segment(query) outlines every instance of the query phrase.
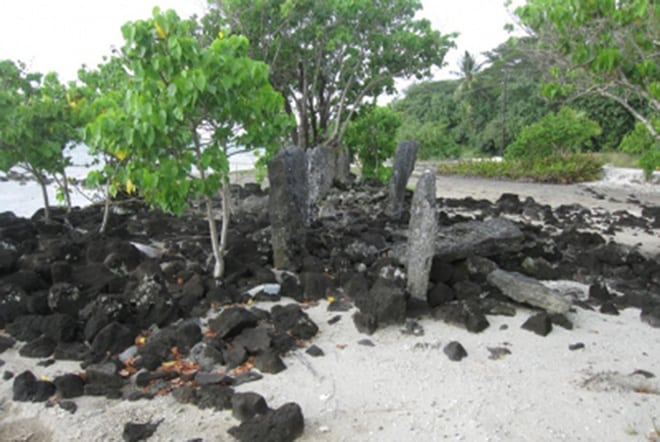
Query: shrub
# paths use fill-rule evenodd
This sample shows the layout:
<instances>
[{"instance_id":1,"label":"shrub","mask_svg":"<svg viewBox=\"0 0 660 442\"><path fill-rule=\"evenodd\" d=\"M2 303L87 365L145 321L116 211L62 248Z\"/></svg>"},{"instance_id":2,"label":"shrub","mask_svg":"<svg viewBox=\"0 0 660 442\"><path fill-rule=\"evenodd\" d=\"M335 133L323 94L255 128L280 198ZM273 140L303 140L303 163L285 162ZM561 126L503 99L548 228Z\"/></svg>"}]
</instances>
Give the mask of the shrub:
<instances>
[{"instance_id":1,"label":"shrub","mask_svg":"<svg viewBox=\"0 0 660 442\"><path fill-rule=\"evenodd\" d=\"M632 131L624 137L620 145L620 149L625 152L641 155L639 163L647 178L656 170L660 169L660 141L656 140L642 123L637 123ZM652 123L657 130L660 130L660 119L655 119Z\"/></svg>"},{"instance_id":2,"label":"shrub","mask_svg":"<svg viewBox=\"0 0 660 442\"><path fill-rule=\"evenodd\" d=\"M432 159L439 159L458 158L461 152L460 148L446 130L446 124L440 121L423 123L413 122L406 122L400 129L397 136L398 140L416 140L419 144L418 158L423 160Z\"/></svg>"},{"instance_id":3,"label":"shrub","mask_svg":"<svg viewBox=\"0 0 660 442\"><path fill-rule=\"evenodd\" d=\"M601 175L603 163L599 156L580 154L570 154L568 155L554 155L543 158L526 159L522 160L518 159L499 161L471 161L440 165L438 169L439 173L452 174L472 175L490 178L502 178L550 183L559 183L564 184L597 180Z\"/></svg>"},{"instance_id":4,"label":"shrub","mask_svg":"<svg viewBox=\"0 0 660 442\"><path fill-rule=\"evenodd\" d=\"M382 181L388 181L391 173L391 168L385 166L384 162L395 154L396 146L396 134L401 122L401 116L389 107L369 107L362 111L355 120L351 122L345 134L344 141L350 152L357 155L362 166L362 173L364 177L378 179Z\"/></svg>"},{"instance_id":5,"label":"shrub","mask_svg":"<svg viewBox=\"0 0 660 442\"><path fill-rule=\"evenodd\" d=\"M515 142L507 147L505 155L508 159L543 158L555 155L564 155L570 152L578 152L584 143L592 137L598 136L601 132L600 126L594 121L590 119L582 112L578 112L565 106L557 113L549 113L535 123L522 129Z\"/></svg>"}]
</instances>

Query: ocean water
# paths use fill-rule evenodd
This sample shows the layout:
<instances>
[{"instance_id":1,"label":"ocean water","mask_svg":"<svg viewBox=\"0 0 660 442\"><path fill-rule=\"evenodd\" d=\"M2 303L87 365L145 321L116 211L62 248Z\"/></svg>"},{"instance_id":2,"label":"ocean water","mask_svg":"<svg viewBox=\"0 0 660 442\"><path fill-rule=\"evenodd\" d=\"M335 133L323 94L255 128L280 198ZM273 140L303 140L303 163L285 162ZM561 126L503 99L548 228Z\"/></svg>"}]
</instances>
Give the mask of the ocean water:
<instances>
[{"instance_id":1,"label":"ocean water","mask_svg":"<svg viewBox=\"0 0 660 442\"><path fill-rule=\"evenodd\" d=\"M43 198L40 186L32 179L23 181L0 181L0 212L11 211L21 217L30 217L43 206ZM72 165L66 170L69 177L80 181L84 180L89 171L100 166L92 165L93 157L89 155L85 146L80 145L70 151ZM102 195L97 192L84 189L80 186L74 186L71 193L72 205L77 206L83 206L102 201ZM230 171L251 170L258 159L254 152L248 153L237 153L230 156ZM53 184L47 187L51 207L61 204L56 200L57 186ZM4 174L0 173L0 177L4 177ZM17 169L18 172L23 172Z\"/></svg>"}]
</instances>

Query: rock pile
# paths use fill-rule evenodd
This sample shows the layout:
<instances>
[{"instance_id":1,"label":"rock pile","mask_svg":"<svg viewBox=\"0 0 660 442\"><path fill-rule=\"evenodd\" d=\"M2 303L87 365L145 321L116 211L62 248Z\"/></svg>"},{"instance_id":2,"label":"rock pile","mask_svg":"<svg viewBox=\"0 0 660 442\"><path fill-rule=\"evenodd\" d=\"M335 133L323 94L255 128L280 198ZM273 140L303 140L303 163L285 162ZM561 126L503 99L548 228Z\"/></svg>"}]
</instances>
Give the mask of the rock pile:
<instances>
[{"instance_id":1,"label":"rock pile","mask_svg":"<svg viewBox=\"0 0 660 442\"><path fill-rule=\"evenodd\" d=\"M633 248L607 241L599 234L629 226L649 231L657 228L657 211L644 207L643 216L592 211L578 206L549 207L506 194L495 204L471 199L457 200L420 196L438 225L437 234L428 228L423 245L409 236L411 191L401 191L401 212L393 213L390 189L373 182L348 185L344 190L332 189L318 204L318 217L306 226L300 207L309 207L305 197L284 204L288 194L277 186L298 186L287 175L287 157L282 159L280 177L271 176L274 189L269 196L257 186L232 187L237 203L229 236L226 276L221 283L212 279L207 257L211 255L205 221L193 212L178 219L146 208L138 202L125 203L111 218L107 235L94 234L101 219L101 209L93 206L67 214L54 210L55 223L43 224L38 213L31 219L19 218L8 212L0 214L0 326L12 337L0 336L0 353L21 340L20 354L26 357L78 360L86 371L44 381L28 371L15 376L13 394L16 401L45 401L57 397L59 405L75 413L73 399L85 394L133 400L171 391L177 400L204 408L230 410L241 423L230 432L240 440L259 440L266 430L277 440L291 440L303 432L304 421L299 406L290 403L272 411L259 396L234 392L234 386L286 369L281 356L314 337L318 329L298 304L328 298L330 310L345 311L354 304L359 310L352 316L358 330L368 334L387 324L415 324L405 319L427 315L477 333L489 327L488 315L513 315L520 304L537 310L522 327L545 337L555 325L571 328L570 311L576 308L597 308L608 314L630 307L641 309L640 319L655 327L660 327L660 257L645 257ZM556 293L539 281L571 279L589 284L589 294ZM299 302L263 309L251 304L284 297ZM468 354L457 342L444 349L450 359L459 360ZM427 271L410 268L428 262ZM294 163L305 158L289 152Z\"/></svg>"}]
</instances>

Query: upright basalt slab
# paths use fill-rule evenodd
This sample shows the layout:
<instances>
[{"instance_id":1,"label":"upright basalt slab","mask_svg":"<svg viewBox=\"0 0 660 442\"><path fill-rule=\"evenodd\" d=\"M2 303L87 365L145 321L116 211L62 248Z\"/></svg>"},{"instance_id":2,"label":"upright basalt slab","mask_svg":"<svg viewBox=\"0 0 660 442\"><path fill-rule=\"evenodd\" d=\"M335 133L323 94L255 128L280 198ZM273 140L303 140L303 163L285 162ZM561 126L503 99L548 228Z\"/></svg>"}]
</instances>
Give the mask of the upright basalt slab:
<instances>
[{"instance_id":1,"label":"upright basalt slab","mask_svg":"<svg viewBox=\"0 0 660 442\"><path fill-rule=\"evenodd\" d=\"M333 180L336 175L336 158L332 148L327 146L319 146L306 151L307 165L307 176L308 198L307 217L304 222L308 225L317 218L318 210L318 201L326 195L332 186Z\"/></svg>"},{"instance_id":2,"label":"upright basalt slab","mask_svg":"<svg viewBox=\"0 0 660 442\"><path fill-rule=\"evenodd\" d=\"M412 297L426 302L429 278L432 261L435 251L435 238L437 234L438 226L436 216L436 186L435 173L427 170L418 180L412 202L407 245L407 288Z\"/></svg>"},{"instance_id":3,"label":"upright basalt slab","mask_svg":"<svg viewBox=\"0 0 660 442\"><path fill-rule=\"evenodd\" d=\"M269 213L271 224L271 242L273 250L273 264L276 268L296 270L304 247L304 240L305 222L308 218L309 196L307 174L308 166L305 151L298 147L290 147L280 151L270 162L268 168L270 188L269 201Z\"/></svg>"},{"instance_id":4,"label":"upright basalt slab","mask_svg":"<svg viewBox=\"0 0 660 442\"><path fill-rule=\"evenodd\" d=\"M389 189L388 214L395 219L400 219L404 211L404 200L406 187L408 180L414 169L417 153L420 145L414 141L400 142L397 148L393 165L392 175L390 180Z\"/></svg>"}]
</instances>

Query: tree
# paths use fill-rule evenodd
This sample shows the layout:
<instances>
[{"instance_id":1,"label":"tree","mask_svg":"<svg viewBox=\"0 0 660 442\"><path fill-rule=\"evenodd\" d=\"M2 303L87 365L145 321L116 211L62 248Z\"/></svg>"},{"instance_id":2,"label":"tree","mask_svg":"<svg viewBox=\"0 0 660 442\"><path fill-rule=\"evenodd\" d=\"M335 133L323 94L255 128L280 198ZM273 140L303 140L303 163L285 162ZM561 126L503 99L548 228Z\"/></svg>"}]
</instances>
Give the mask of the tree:
<instances>
[{"instance_id":1,"label":"tree","mask_svg":"<svg viewBox=\"0 0 660 442\"><path fill-rule=\"evenodd\" d=\"M47 189L48 179L55 179L61 187L70 209L65 169L70 159L64 155L64 151L70 141L75 138L75 129L72 122L70 105L66 101L66 88L59 81L55 72L44 75L26 72L23 64L5 60L0 63L0 170L7 171L13 167L19 167L31 174L40 185L44 202L44 219L50 221L50 204Z\"/></svg>"},{"instance_id":2,"label":"tree","mask_svg":"<svg viewBox=\"0 0 660 442\"><path fill-rule=\"evenodd\" d=\"M652 0L603 0L581 1L557 0L528 0L526 4L516 9L515 13L524 27L538 38L539 43L535 50L539 64L547 66L552 75L552 81L545 86L547 96L598 94L615 101L628 110L649 132L657 141L658 133L651 120L660 112L660 67L658 63L660 52L660 4Z\"/></svg>"},{"instance_id":3,"label":"tree","mask_svg":"<svg viewBox=\"0 0 660 442\"><path fill-rule=\"evenodd\" d=\"M507 147L506 158L531 159L547 158L554 155L566 155L572 152L577 152L592 137L600 135L601 129L597 123L586 116L584 112L578 112L566 106L556 113L549 113L538 121L522 129L515 142Z\"/></svg>"},{"instance_id":4,"label":"tree","mask_svg":"<svg viewBox=\"0 0 660 442\"><path fill-rule=\"evenodd\" d=\"M394 81L399 78L422 77L430 74L433 66L442 66L444 57L448 49L453 46L452 35L443 35L431 29L430 21L414 19L415 13L421 9L421 1L413 0L217 0L214 9L206 20L215 31L226 25L234 32L246 35L251 42L250 55L267 63L271 68L270 82L284 97L287 111L296 116L297 127L291 134L292 142L306 148L322 145L339 145L349 123L365 101L374 100L382 94L394 92Z\"/></svg>"},{"instance_id":5,"label":"tree","mask_svg":"<svg viewBox=\"0 0 660 442\"><path fill-rule=\"evenodd\" d=\"M376 106L364 108L358 116L348 127L345 138L345 143L350 151L356 153L362 166L362 173L365 177L378 179L384 182L390 180L391 168L384 165L385 161L394 155L397 143L396 138L397 131L402 122L400 115L389 107Z\"/></svg>"},{"instance_id":6,"label":"tree","mask_svg":"<svg viewBox=\"0 0 660 442\"><path fill-rule=\"evenodd\" d=\"M283 111L283 99L269 84L267 65L248 58L248 40L235 34L226 38L221 32L210 44L201 44L198 22L191 20L182 20L171 10L162 13L156 8L151 19L126 23L122 29L125 41L121 54L124 70L130 74L124 86L126 93L115 115L100 123L99 132L101 139L107 134L111 143L115 142L118 129L122 129L128 177L148 201L169 212L181 214L191 198L198 197L203 200L209 225L214 260L214 278L222 278L229 220L229 198L228 157L230 148L248 149L263 148L269 155L279 147L279 136L288 130L290 120ZM222 229L219 236L211 199L220 190L222 195Z\"/></svg>"},{"instance_id":7,"label":"tree","mask_svg":"<svg viewBox=\"0 0 660 442\"><path fill-rule=\"evenodd\" d=\"M108 221L111 201L121 189L125 189L131 194L135 187L128 176L127 164L130 150L126 144L125 137L129 123L127 115L122 106L126 88L130 80L119 57L111 57L92 71L83 66L77 73L80 81L75 89L71 91L82 131L82 137L89 149L91 155L97 159L100 169L90 171L85 184L90 187L97 188L103 186L105 200L103 217L99 231L104 234Z\"/></svg>"},{"instance_id":8,"label":"tree","mask_svg":"<svg viewBox=\"0 0 660 442\"><path fill-rule=\"evenodd\" d=\"M471 90L476 76L481 70L484 64L485 63L478 63L475 57L466 50L458 63L458 71L453 71L452 74L459 76L461 80L459 89L460 91L464 90L468 91Z\"/></svg>"}]
</instances>

